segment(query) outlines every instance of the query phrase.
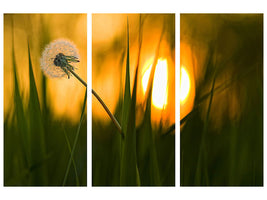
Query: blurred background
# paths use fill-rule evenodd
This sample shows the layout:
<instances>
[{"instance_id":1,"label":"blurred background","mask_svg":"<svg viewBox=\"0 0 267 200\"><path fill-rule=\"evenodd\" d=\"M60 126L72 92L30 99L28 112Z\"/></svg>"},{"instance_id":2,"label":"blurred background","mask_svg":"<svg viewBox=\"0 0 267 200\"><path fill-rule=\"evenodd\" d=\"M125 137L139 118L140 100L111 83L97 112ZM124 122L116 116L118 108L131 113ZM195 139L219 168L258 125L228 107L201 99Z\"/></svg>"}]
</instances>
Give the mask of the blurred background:
<instances>
[{"instance_id":1,"label":"blurred background","mask_svg":"<svg viewBox=\"0 0 267 200\"><path fill-rule=\"evenodd\" d=\"M242 186L263 186L263 180L263 14L181 14L180 23L180 52L181 91L180 100L181 158L181 186L199 185Z\"/></svg>"},{"instance_id":2,"label":"blurred background","mask_svg":"<svg viewBox=\"0 0 267 200\"><path fill-rule=\"evenodd\" d=\"M162 31L164 30L163 36L160 43L159 54L155 71L152 94L151 120L157 153L162 185L174 185L175 172L174 167L174 153L175 147L174 143L175 105L175 14L141 14L142 38L142 45L140 53L140 60L138 75L136 105L137 146L136 150L138 155L140 142L150 143L152 141L144 141L139 134L140 124L143 122L146 102L146 91L151 68L155 55ZM130 84L132 92L139 50L139 26L140 14L92 14L92 88L97 92L121 124L122 118L121 119L122 101L125 82L127 36L127 16L129 24L129 43L130 65ZM119 185L119 165L120 155L116 148L121 145L117 141L117 132L109 117L96 98L92 97L92 130L93 160L92 167L93 185ZM143 175L142 166L143 164L140 157L136 159L139 161L138 166L140 171L141 185L148 185L153 184Z\"/></svg>"},{"instance_id":3,"label":"blurred background","mask_svg":"<svg viewBox=\"0 0 267 200\"><path fill-rule=\"evenodd\" d=\"M92 17L92 75L92 86L94 90L98 92L101 97L108 106L112 112L114 112L119 98L120 91L124 91L125 74L126 27L127 15L129 20L130 54L130 70L131 90L132 90L138 51L139 19L139 14L94 14ZM153 102L153 120L158 122L162 117L167 125L171 124L175 122L173 109L175 105L174 99L175 95L174 91L174 61L175 57L174 40L175 35L174 28L174 16L154 14L148 15L142 15L144 20L143 29L143 40L140 61L139 79L138 86L137 104L142 104L145 99L145 93L148 79L158 43L163 26L164 17L167 17L165 26L166 32L162 41L159 58L163 61L163 67L159 67L159 73L164 75L158 77L155 88L162 91L162 99L156 98L157 94L154 91L154 101L158 101L158 104ZM101 105L93 98L92 112L95 120L99 120L104 123L108 123L109 119ZM160 88L161 83L165 88Z\"/></svg>"},{"instance_id":4,"label":"blurred background","mask_svg":"<svg viewBox=\"0 0 267 200\"><path fill-rule=\"evenodd\" d=\"M69 79L65 77L60 79L55 78L45 77L40 66L40 57L46 45L56 39L62 38L72 41L76 46L79 52L80 58L79 66L76 72L85 82L87 78L87 18L86 14L5 14L4 17L4 185L62 185L70 154L68 146L72 147L80 120L85 93L86 89L78 80L73 77ZM86 131L87 127L86 118L86 108L85 111L85 116L82 122L80 133L74 157L76 164L76 170L71 166L66 185L77 185L77 176L79 181L79 185L86 185L86 162ZM34 80L31 76L29 58L28 45L29 44L30 56ZM14 46L14 59L12 55L12 46Z\"/></svg>"}]
</instances>

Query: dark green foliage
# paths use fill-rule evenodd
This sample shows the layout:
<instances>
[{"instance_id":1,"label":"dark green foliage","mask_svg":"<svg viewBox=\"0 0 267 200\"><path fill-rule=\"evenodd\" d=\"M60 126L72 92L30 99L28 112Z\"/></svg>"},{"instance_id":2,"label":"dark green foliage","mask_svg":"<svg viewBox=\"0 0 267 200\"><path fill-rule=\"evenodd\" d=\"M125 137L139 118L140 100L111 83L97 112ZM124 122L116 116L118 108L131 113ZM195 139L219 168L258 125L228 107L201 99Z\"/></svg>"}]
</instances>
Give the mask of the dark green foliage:
<instances>
[{"instance_id":1,"label":"dark green foliage","mask_svg":"<svg viewBox=\"0 0 267 200\"><path fill-rule=\"evenodd\" d=\"M125 140L123 141L122 148L121 166L120 179L120 184L123 186L133 186L140 185L140 181L138 169L136 159L136 113L136 97L137 83L138 67L136 70L133 90L132 97L130 97L130 84L129 67L130 69L129 62L129 30L128 19L127 22L127 52L126 71L125 92L124 96L123 109L123 113L122 122L125 128Z\"/></svg>"},{"instance_id":2,"label":"dark green foliage","mask_svg":"<svg viewBox=\"0 0 267 200\"><path fill-rule=\"evenodd\" d=\"M75 138L72 150L71 151L70 157L68 163L66 172L64 178L63 183L63 187L66 183L66 181L68 176L71 163L71 162L73 163L73 167L76 168L75 165L74 159L73 158L75 150L79 137L82 123L84 119L84 114L86 106L87 98L87 90L86 90L83 103L82 112L81 110L81 115L79 123L75 137ZM79 183L77 175L77 172L75 168L76 182L77 186ZM68 144L68 148L71 149L69 146ZM66 136L65 132L64 133Z\"/></svg>"},{"instance_id":3,"label":"dark green foliage","mask_svg":"<svg viewBox=\"0 0 267 200\"><path fill-rule=\"evenodd\" d=\"M135 122L136 114L135 116L136 96L137 76L138 69L137 67L136 71L133 91L129 113L127 128L126 135L123 147L122 154L121 178L121 185L124 186L133 186L140 185L140 181L138 169L136 159L136 131Z\"/></svg>"},{"instance_id":4,"label":"dark green foliage","mask_svg":"<svg viewBox=\"0 0 267 200\"><path fill-rule=\"evenodd\" d=\"M151 107L152 91L153 79L154 75L159 52L160 44L163 34L164 28L163 30L155 54L155 56L152 67L149 79L148 88L148 95L146 101L146 108L143 121L141 127L140 126L139 139L139 147L138 151L139 157L139 163L141 179L142 185L151 186L149 185L159 186L161 185L160 180L160 176L158 167L157 156L156 148L154 138L155 132L154 134L152 130L151 117Z\"/></svg>"},{"instance_id":5,"label":"dark green foliage","mask_svg":"<svg viewBox=\"0 0 267 200\"><path fill-rule=\"evenodd\" d=\"M129 48L129 30L128 17L127 19L127 42L126 59L126 70L125 83L124 96L123 100L122 115L122 128L123 132L126 132L127 129L128 117L129 114L128 113L130 108L131 102L130 84L130 66L129 59L130 61Z\"/></svg>"},{"instance_id":6,"label":"dark green foliage","mask_svg":"<svg viewBox=\"0 0 267 200\"><path fill-rule=\"evenodd\" d=\"M46 158L45 140L44 133L42 116L41 112L39 99L34 76L33 74L31 58L29 45L28 44L29 64L29 68L30 90L30 94L28 107L29 131L29 139L30 157L29 155L30 161L30 168L32 173L31 180L31 185L47 185L47 175L45 162Z\"/></svg>"},{"instance_id":7,"label":"dark green foliage","mask_svg":"<svg viewBox=\"0 0 267 200\"><path fill-rule=\"evenodd\" d=\"M263 186L263 15L219 15L205 15L206 19L210 19L210 22L216 24L223 22L214 40L211 44L206 44L209 50L207 54L207 61L203 72L206 78L196 88L196 96L193 110L182 120L180 157L181 186ZM213 124L214 120L219 109L218 105L218 97L226 97L222 95L229 95L231 97L234 95L238 96L237 100L238 110L237 117L231 117L228 115L236 112L235 107L224 112L219 125ZM192 26L202 23L198 15L182 15L182 20L186 20L190 18ZM232 43L233 39L237 34L239 43L235 49ZM200 37L196 32L191 41L193 46L195 37ZM235 73L226 76L223 72L227 71ZM230 100L228 106L236 102ZM208 92L202 88L208 87ZM223 98L219 101L227 100L227 98ZM199 49L194 53L198 54Z\"/></svg>"}]
</instances>

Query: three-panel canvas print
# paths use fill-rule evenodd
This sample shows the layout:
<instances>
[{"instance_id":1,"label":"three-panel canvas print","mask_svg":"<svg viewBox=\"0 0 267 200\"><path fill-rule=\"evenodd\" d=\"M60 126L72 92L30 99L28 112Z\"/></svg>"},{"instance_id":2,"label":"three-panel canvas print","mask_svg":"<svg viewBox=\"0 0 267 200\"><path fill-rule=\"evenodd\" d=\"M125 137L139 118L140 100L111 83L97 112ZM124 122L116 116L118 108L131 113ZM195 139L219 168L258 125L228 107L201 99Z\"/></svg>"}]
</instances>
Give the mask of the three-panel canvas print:
<instances>
[{"instance_id":1,"label":"three-panel canvas print","mask_svg":"<svg viewBox=\"0 0 267 200\"><path fill-rule=\"evenodd\" d=\"M3 156L3 186L244 186L263 186L263 14L178 14L170 13L102 14L91 14L91 22L87 20L88 14L4 14L4 48L4 71Z\"/></svg>"}]
</instances>

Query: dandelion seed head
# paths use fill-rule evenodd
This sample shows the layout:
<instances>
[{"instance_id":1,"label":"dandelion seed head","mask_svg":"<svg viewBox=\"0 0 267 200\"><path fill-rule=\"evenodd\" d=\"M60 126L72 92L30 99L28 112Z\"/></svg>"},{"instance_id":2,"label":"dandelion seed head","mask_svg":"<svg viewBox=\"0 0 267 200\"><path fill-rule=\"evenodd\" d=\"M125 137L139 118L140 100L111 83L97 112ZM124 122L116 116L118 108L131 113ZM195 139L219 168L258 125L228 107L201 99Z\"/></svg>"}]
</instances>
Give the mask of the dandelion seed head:
<instances>
[{"instance_id":1,"label":"dandelion seed head","mask_svg":"<svg viewBox=\"0 0 267 200\"><path fill-rule=\"evenodd\" d=\"M75 58L78 60L79 58L79 54L77 49L75 45L71 42L65 39L57 39L46 46L43 52L40 60L41 66L41 68L45 74L46 75L50 77L56 77L60 78L65 76L69 76L64 68L67 64L65 57L66 56L70 56ZM74 62L70 63L73 68L71 69L77 69L77 63L78 61Z\"/></svg>"}]
</instances>

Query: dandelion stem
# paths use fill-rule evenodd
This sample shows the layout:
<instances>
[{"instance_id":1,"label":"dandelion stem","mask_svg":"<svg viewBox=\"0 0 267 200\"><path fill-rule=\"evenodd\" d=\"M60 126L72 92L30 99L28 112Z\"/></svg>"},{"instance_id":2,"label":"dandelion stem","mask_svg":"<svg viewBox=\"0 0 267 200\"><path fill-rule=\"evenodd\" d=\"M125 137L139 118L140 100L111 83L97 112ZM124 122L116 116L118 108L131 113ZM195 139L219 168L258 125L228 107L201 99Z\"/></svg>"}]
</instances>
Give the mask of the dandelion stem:
<instances>
[{"instance_id":1,"label":"dandelion stem","mask_svg":"<svg viewBox=\"0 0 267 200\"><path fill-rule=\"evenodd\" d=\"M124 134L119 123L115 117L110 111L104 102L98 94L92 89L92 93L97 99L101 104L107 113L110 117L113 122L120 133L121 133L122 137L123 138L124 138ZM67 65L67 69L80 81L87 89L87 85L86 82L81 79L71 68L71 65Z\"/></svg>"},{"instance_id":2,"label":"dandelion stem","mask_svg":"<svg viewBox=\"0 0 267 200\"><path fill-rule=\"evenodd\" d=\"M122 138L124 138L124 134L122 130L120 125L113 114L112 114L108 108L105 104L104 102L96 92L92 89L92 93L97 99L101 104L105 110L108 114L115 125L117 129L118 129L122 136Z\"/></svg>"},{"instance_id":3,"label":"dandelion stem","mask_svg":"<svg viewBox=\"0 0 267 200\"><path fill-rule=\"evenodd\" d=\"M87 83L80 78L71 68L71 65L68 66L67 64L67 68L80 82L86 87L87 87Z\"/></svg>"}]
</instances>

